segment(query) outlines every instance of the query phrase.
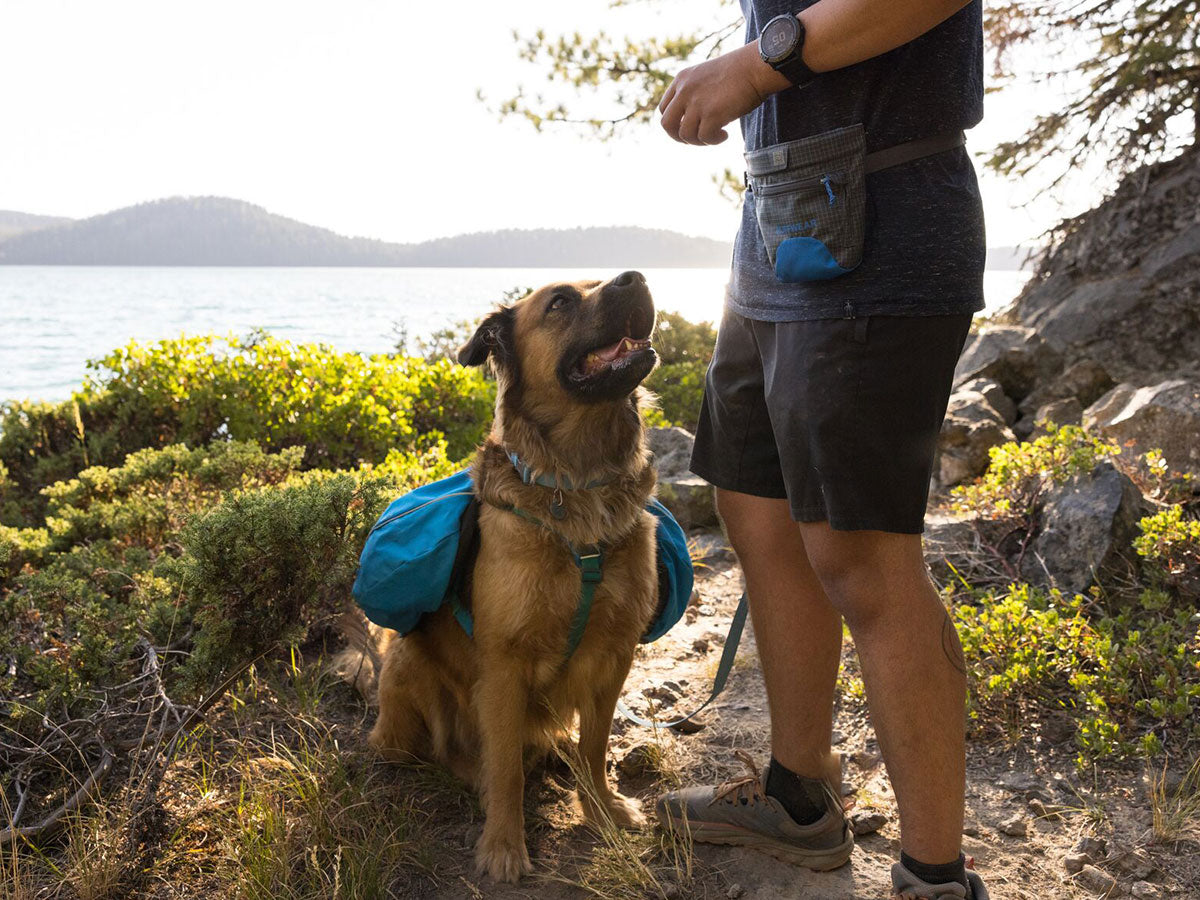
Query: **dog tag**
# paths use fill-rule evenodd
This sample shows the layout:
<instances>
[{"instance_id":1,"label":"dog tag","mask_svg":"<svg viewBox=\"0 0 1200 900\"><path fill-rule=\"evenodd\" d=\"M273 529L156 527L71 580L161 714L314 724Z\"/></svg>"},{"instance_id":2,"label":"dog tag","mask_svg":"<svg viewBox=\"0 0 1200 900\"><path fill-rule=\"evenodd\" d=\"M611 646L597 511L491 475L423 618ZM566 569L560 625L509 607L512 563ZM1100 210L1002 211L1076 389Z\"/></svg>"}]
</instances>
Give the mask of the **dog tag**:
<instances>
[{"instance_id":1,"label":"dog tag","mask_svg":"<svg viewBox=\"0 0 1200 900\"><path fill-rule=\"evenodd\" d=\"M549 505L549 509L552 517L557 520L564 520L567 514L567 511L563 503L563 498L561 492L556 490Z\"/></svg>"}]
</instances>

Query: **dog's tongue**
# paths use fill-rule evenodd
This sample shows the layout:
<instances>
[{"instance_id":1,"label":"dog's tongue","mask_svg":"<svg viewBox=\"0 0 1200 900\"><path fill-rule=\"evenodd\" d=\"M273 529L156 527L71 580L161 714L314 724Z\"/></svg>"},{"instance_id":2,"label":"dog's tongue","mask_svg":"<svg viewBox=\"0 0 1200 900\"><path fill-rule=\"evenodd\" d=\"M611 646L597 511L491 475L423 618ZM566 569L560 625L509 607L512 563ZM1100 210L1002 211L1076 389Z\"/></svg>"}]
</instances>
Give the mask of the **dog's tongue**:
<instances>
[{"instance_id":1,"label":"dog's tongue","mask_svg":"<svg viewBox=\"0 0 1200 900\"><path fill-rule=\"evenodd\" d=\"M593 354L603 360L609 362L613 361L620 353L624 345L628 338L624 337L611 346L593 351Z\"/></svg>"}]
</instances>

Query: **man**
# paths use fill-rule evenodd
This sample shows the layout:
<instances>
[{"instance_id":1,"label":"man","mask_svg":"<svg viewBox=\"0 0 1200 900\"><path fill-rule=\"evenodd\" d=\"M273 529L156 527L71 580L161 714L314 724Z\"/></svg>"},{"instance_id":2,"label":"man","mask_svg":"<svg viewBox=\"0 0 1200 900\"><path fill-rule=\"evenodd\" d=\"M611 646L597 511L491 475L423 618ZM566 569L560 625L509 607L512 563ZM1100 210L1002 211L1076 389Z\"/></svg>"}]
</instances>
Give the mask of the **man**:
<instances>
[{"instance_id":1,"label":"man","mask_svg":"<svg viewBox=\"0 0 1200 900\"><path fill-rule=\"evenodd\" d=\"M902 853L891 874L898 897L987 899L987 891L961 855L964 790L964 669L958 637L925 568L920 539L936 440L972 313L981 309L985 248L979 188L960 134L983 116L981 0L741 0L748 28L745 47L680 72L661 102L662 126L676 141L705 146L726 140L725 125L741 116L751 182L735 250L726 308L708 378L691 468L716 487L718 508L743 569L769 703L773 757L764 776L670 793L659 800L659 819L688 825L696 839L750 845L814 869L832 869L848 860L853 844L838 800L839 768L831 747L832 709L844 619L856 642L873 723L899 806ZM781 177L756 179L764 159L804 158L814 135L851 136L865 133L865 234L859 256L807 233L812 221L759 226L755 206L769 202ZM840 208L834 182L861 161L820 180L829 195L819 214Z\"/></svg>"}]
</instances>

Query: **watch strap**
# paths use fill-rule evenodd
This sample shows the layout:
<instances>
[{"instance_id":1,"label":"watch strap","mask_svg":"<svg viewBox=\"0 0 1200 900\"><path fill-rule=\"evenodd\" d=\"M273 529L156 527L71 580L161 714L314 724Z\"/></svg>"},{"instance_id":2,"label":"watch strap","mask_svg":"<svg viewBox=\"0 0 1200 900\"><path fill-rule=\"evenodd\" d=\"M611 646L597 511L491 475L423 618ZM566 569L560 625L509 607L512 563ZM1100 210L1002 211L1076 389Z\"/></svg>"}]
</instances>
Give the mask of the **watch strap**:
<instances>
[{"instance_id":1,"label":"watch strap","mask_svg":"<svg viewBox=\"0 0 1200 900\"><path fill-rule=\"evenodd\" d=\"M774 65L775 69L787 78L793 85L798 87L806 85L816 77L816 73L804 63L802 56L803 40L801 39L796 48L787 58Z\"/></svg>"}]
</instances>

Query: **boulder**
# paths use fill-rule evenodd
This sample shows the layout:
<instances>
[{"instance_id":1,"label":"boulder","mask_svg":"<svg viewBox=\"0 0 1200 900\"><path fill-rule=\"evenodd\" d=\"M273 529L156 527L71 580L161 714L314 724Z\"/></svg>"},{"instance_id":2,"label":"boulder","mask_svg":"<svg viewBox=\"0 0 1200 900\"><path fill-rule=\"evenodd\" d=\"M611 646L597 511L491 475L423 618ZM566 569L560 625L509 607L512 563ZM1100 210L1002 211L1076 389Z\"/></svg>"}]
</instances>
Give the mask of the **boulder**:
<instances>
[{"instance_id":1,"label":"boulder","mask_svg":"<svg viewBox=\"0 0 1200 900\"><path fill-rule=\"evenodd\" d=\"M1007 396L1018 402L1026 397L1038 382L1049 377L1061 368L1061 354L1044 341L1033 328L1009 325L987 327L969 340L956 367L954 381L957 386L977 378L987 378L998 382Z\"/></svg>"},{"instance_id":2,"label":"boulder","mask_svg":"<svg viewBox=\"0 0 1200 900\"><path fill-rule=\"evenodd\" d=\"M1013 305L1012 314L1020 324L1036 329L1043 339L1062 354L1068 364L1087 358L1099 364L1117 380L1143 382L1200 376L1200 198L1200 146L1192 146L1173 159L1142 168L1127 175L1112 196L1096 208L1059 226L1059 241L1039 263L1038 270Z\"/></svg>"},{"instance_id":3,"label":"boulder","mask_svg":"<svg viewBox=\"0 0 1200 900\"><path fill-rule=\"evenodd\" d=\"M1018 408L1022 415L1035 415L1040 408L1057 400L1074 397L1085 409L1111 389L1115 384L1103 366L1091 359L1082 359L1070 365L1059 374L1038 384L1032 392L1022 400Z\"/></svg>"},{"instance_id":4,"label":"boulder","mask_svg":"<svg viewBox=\"0 0 1200 900\"><path fill-rule=\"evenodd\" d=\"M990 448L1015 439L1003 417L981 392L961 390L950 396L946 416L939 436L937 465L935 469L937 484L944 489L969 480L985 473L990 461L988 452Z\"/></svg>"},{"instance_id":5,"label":"boulder","mask_svg":"<svg viewBox=\"0 0 1200 900\"><path fill-rule=\"evenodd\" d=\"M1200 476L1200 382L1177 379L1142 388L1127 384L1120 384L1087 409L1084 415L1084 426L1095 433L1112 439L1122 447L1122 452L1140 454L1152 449L1160 449L1167 464L1172 471Z\"/></svg>"},{"instance_id":6,"label":"boulder","mask_svg":"<svg viewBox=\"0 0 1200 900\"><path fill-rule=\"evenodd\" d=\"M986 378L974 378L960 385L955 391L973 391L983 395L988 402L1002 417L1006 424L1010 424L1017 419L1017 406L1004 392L999 382Z\"/></svg>"},{"instance_id":7,"label":"boulder","mask_svg":"<svg viewBox=\"0 0 1200 900\"><path fill-rule=\"evenodd\" d=\"M1057 426L1074 425L1081 425L1083 410L1080 401L1074 397L1068 397L1046 404L1038 409L1032 417L1033 427L1029 435L1031 439L1047 433L1044 423L1052 423ZM1018 428L1014 425L1014 433L1018 433Z\"/></svg>"},{"instance_id":8,"label":"boulder","mask_svg":"<svg viewBox=\"0 0 1200 900\"><path fill-rule=\"evenodd\" d=\"M1058 587L1067 591L1082 592L1098 579L1096 574L1125 566L1131 555L1130 544L1137 533L1137 521L1149 512L1148 504L1131 480L1109 462L1098 464L1091 472L1079 474L1050 491L1042 510L1040 530L1021 561L1021 576L1031 583Z\"/></svg>"},{"instance_id":9,"label":"boulder","mask_svg":"<svg viewBox=\"0 0 1200 900\"><path fill-rule=\"evenodd\" d=\"M658 476L658 498L671 512L685 531L695 528L716 525L717 518L712 487L702 479L690 473L689 468L693 436L684 429L677 427L648 429L646 442L653 454Z\"/></svg>"}]
</instances>

